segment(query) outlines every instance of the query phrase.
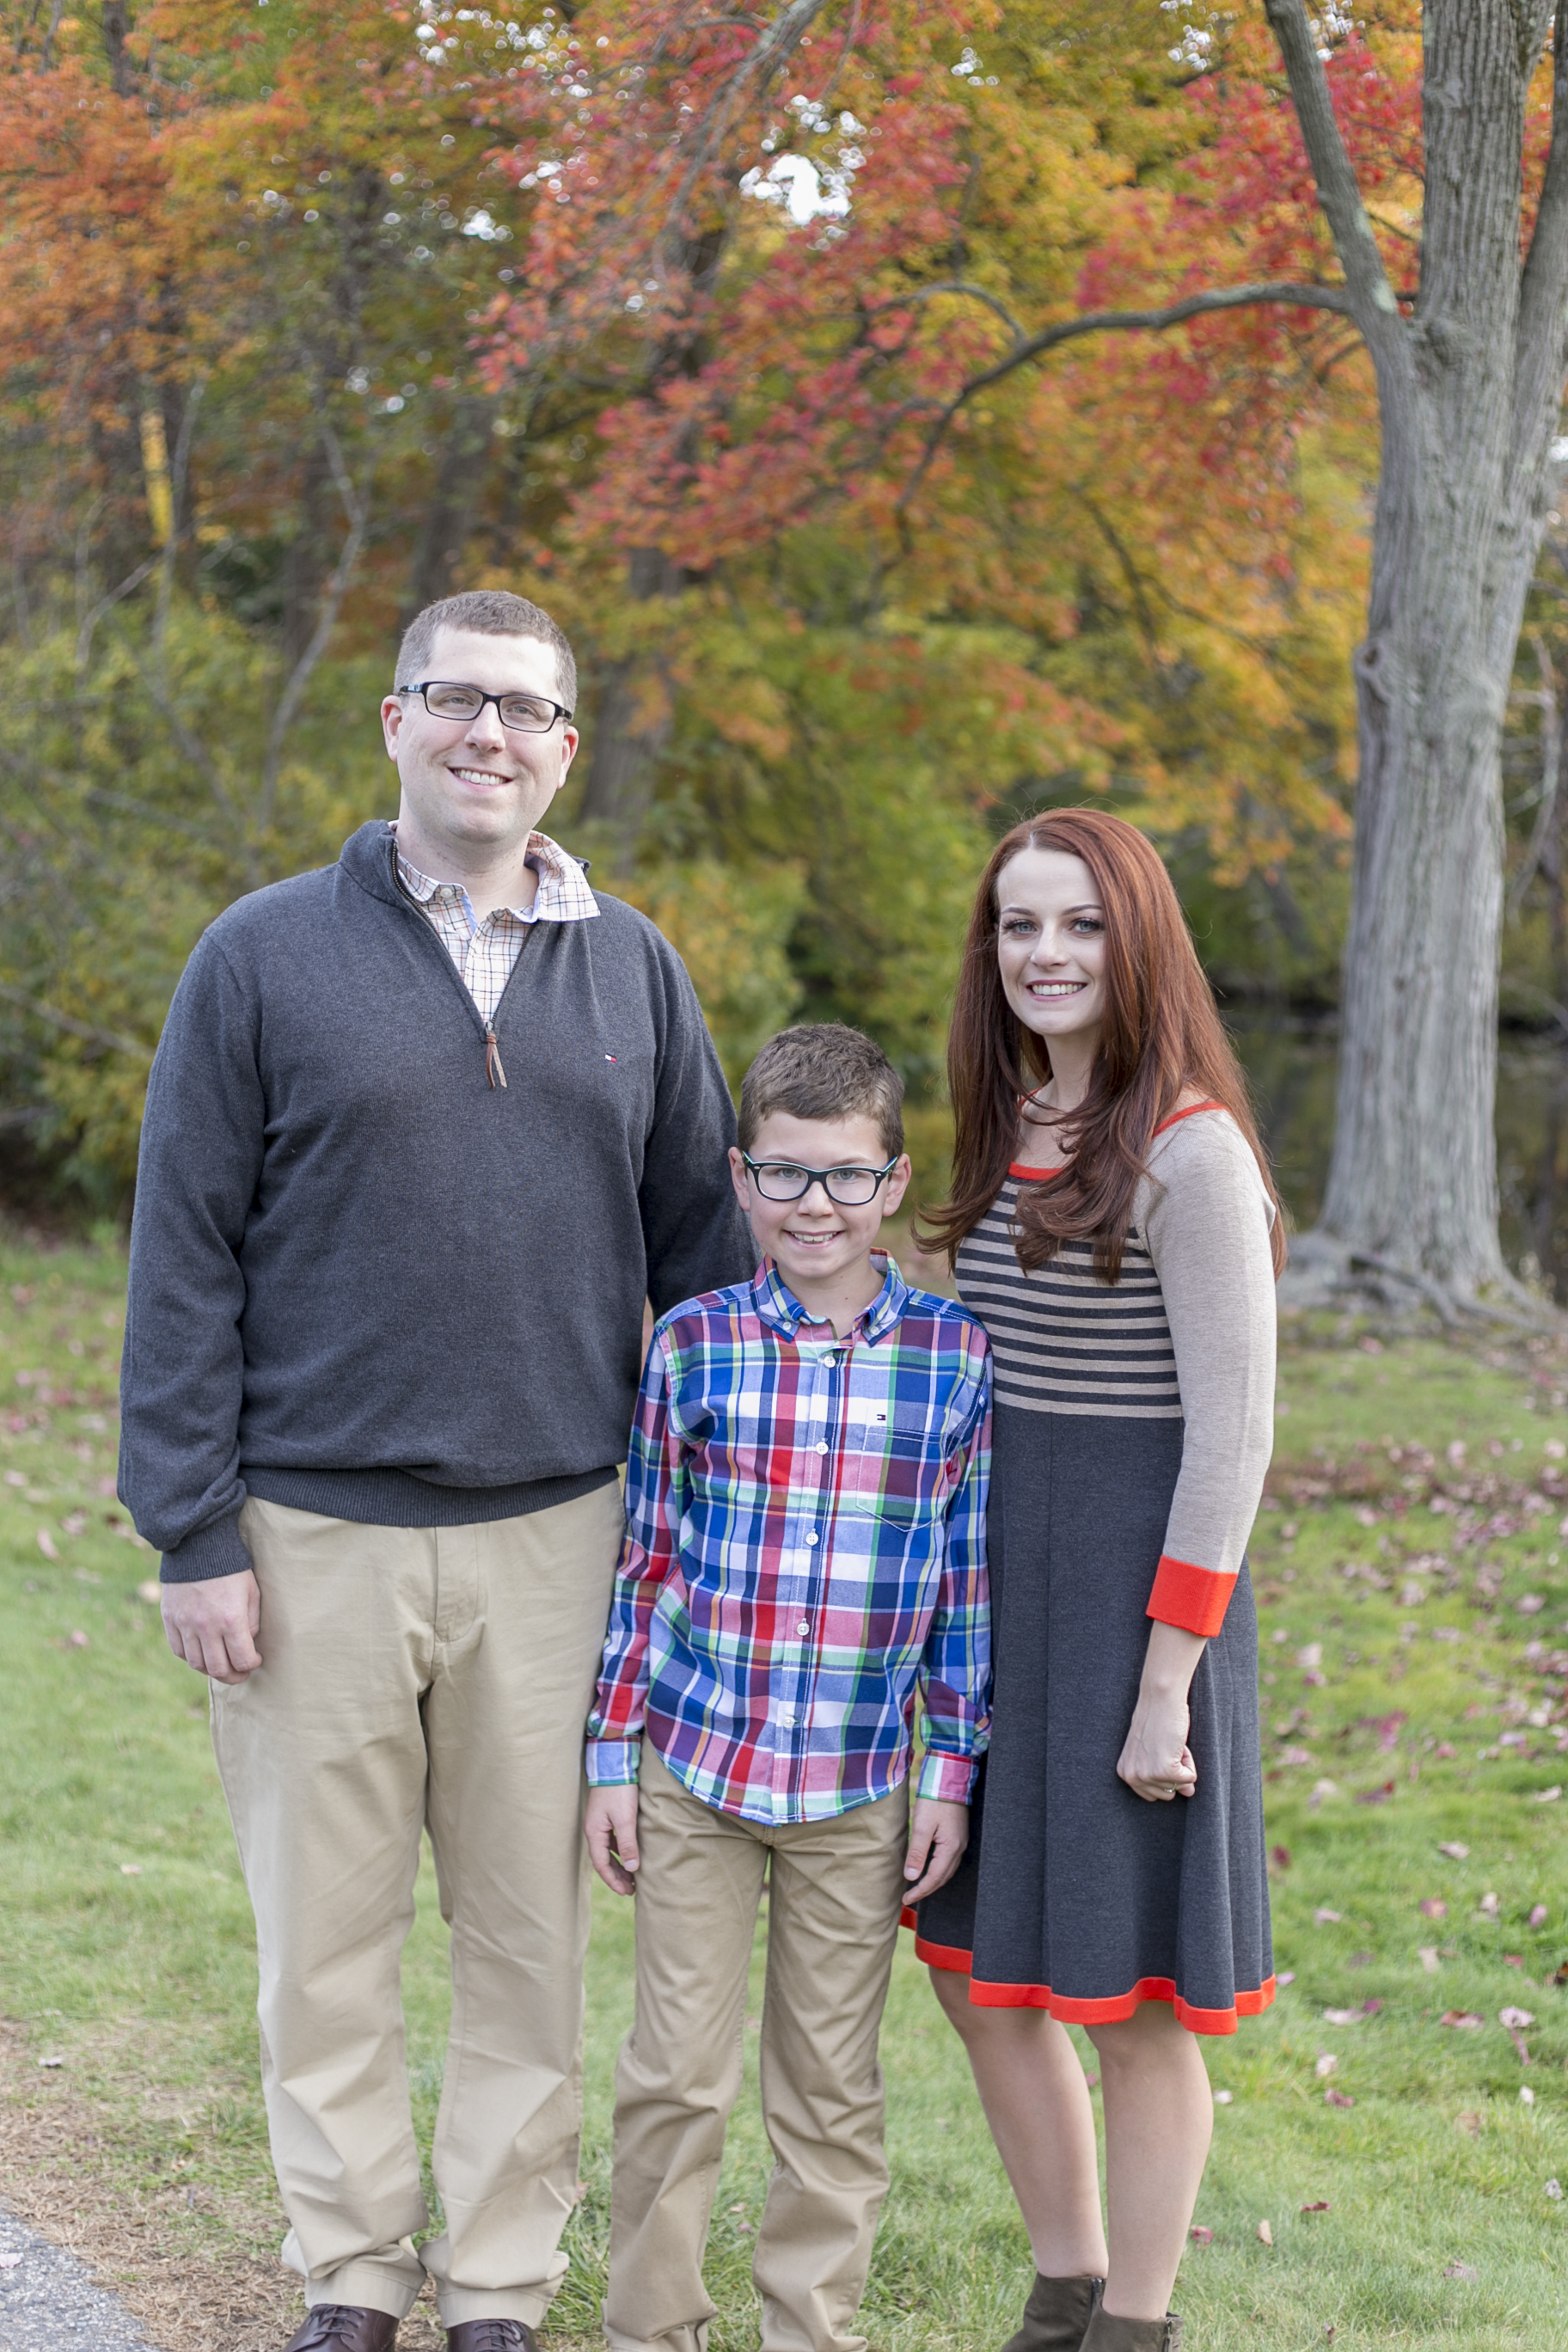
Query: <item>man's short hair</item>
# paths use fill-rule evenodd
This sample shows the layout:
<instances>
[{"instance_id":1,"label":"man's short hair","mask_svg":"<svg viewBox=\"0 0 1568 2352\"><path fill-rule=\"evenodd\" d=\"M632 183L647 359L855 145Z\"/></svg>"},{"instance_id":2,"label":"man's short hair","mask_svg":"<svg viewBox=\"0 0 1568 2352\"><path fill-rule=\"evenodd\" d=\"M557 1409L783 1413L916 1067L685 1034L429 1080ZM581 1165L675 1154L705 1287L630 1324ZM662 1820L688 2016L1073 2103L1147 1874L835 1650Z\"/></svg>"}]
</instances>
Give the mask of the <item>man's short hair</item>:
<instances>
[{"instance_id":1,"label":"man's short hair","mask_svg":"<svg viewBox=\"0 0 1568 2352\"><path fill-rule=\"evenodd\" d=\"M565 634L551 615L529 600L501 590L481 590L461 593L427 605L412 621L404 635L399 650L395 684L400 688L424 680L433 654L437 634L443 627L498 636L524 636L542 641L552 649L556 658L559 698L570 709L576 708L577 675L574 656Z\"/></svg>"},{"instance_id":2,"label":"man's short hair","mask_svg":"<svg viewBox=\"0 0 1568 2352\"><path fill-rule=\"evenodd\" d=\"M795 1025L776 1034L756 1055L742 1083L738 1126L740 1148L749 1154L762 1124L772 1113L784 1112L802 1119L830 1120L862 1115L876 1121L886 1158L891 1160L904 1150L901 1108L904 1083L882 1049L870 1037L844 1024Z\"/></svg>"}]
</instances>

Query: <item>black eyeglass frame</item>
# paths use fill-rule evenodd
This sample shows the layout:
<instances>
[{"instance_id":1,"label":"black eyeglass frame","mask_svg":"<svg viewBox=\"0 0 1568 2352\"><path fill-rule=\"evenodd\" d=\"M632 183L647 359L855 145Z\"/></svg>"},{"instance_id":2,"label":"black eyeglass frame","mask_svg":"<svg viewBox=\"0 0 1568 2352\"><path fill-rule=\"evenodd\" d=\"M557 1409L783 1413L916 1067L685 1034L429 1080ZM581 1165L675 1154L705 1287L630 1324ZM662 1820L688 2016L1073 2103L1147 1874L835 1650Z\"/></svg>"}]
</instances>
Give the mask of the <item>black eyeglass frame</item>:
<instances>
[{"instance_id":1,"label":"black eyeglass frame","mask_svg":"<svg viewBox=\"0 0 1568 2352\"><path fill-rule=\"evenodd\" d=\"M898 1164L897 1153L879 1170L844 1164L826 1170L805 1169L799 1163L776 1161L760 1162L742 1151L742 1160L749 1173L757 1181L760 1196L777 1202L804 1201L819 1182L829 1202L841 1206L869 1206ZM807 1181L798 1192L773 1195L766 1192L759 1180L765 1170L798 1167ZM875 1178L872 1192L866 1201L843 1201L831 1190L830 1178L849 1173Z\"/></svg>"},{"instance_id":2,"label":"black eyeglass frame","mask_svg":"<svg viewBox=\"0 0 1568 2352\"><path fill-rule=\"evenodd\" d=\"M501 724L514 731L542 734L550 732L559 721L570 722L574 712L551 698L521 691L500 695L487 693L466 681L430 679L396 688L397 696L419 695L428 714L442 723L469 724L481 714L486 704L495 703ZM427 698L430 688L443 686L455 687L465 692L481 696L479 709L460 716L431 710ZM505 701L524 700L548 705L554 715L544 728L527 728L508 720L501 707Z\"/></svg>"}]
</instances>

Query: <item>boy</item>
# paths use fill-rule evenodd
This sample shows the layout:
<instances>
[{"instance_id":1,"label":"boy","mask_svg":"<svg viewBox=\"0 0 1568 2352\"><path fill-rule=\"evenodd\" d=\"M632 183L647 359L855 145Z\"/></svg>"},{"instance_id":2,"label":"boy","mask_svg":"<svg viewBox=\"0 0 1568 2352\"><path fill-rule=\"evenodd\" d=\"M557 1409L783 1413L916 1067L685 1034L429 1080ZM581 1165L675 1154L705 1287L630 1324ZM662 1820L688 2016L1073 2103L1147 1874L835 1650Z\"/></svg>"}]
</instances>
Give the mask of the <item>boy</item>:
<instances>
[{"instance_id":1,"label":"boy","mask_svg":"<svg viewBox=\"0 0 1568 2352\"><path fill-rule=\"evenodd\" d=\"M878 1046L852 1028L833 1024L785 1030L762 1051L745 1078L731 1174L765 1258L753 1280L677 1306L654 1329L631 1441L626 1538L588 1742L585 1832L596 1871L615 1891L637 1894L636 2022L618 2059L606 2337L616 2352L702 2352L713 2314L700 2271L728 2115L739 2090L748 1969L763 1878L772 1875L762 2056L763 2116L776 2159L752 2263L763 2307L763 2352L865 2352L852 2330L887 2184L877 2040L900 1912L950 1877L968 1839L967 1801L987 1727L990 1644L984 1533L990 1426L987 1340L958 1303L912 1290L871 1244L908 1188L898 1076ZM917 1690L924 1699L926 1751L910 1808L911 1724Z\"/></svg>"}]
</instances>

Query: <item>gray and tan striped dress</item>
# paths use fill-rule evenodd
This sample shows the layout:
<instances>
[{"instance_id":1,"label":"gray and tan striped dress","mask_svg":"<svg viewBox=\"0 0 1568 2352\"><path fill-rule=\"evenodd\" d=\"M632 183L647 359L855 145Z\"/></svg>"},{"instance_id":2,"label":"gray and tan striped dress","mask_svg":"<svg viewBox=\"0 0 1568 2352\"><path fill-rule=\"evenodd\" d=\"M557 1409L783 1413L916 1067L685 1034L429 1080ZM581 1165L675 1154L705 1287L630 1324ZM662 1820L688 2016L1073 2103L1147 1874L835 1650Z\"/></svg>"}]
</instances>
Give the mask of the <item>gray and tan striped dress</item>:
<instances>
[{"instance_id":1,"label":"gray and tan striped dress","mask_svg":"<svg viewBox=\"0 0 1568 2352\"><path fill-rule=\"evenodd\" d=\"M1244 1555L1271 1445L1275 1328L1268 1202L1247 1142L1219 1106L1181 1111L1155 1133L1116 1284L1095 1274L1089 1243L1068 1243L1046 1268L1025 1273L1012 1239L1020 1189L1054 1172L1017 1166L957 1255L958 1289L992 1339L995 1403L989 1538L996 1681L992 1741L963 1869L921 1908L917 1949L933 1964L971 1972L971 2000L986 2006L1034 2005L1081 2024L1128 2017L1143 1999L1166 2000L1193 2031L1226 2033L1273 1996L1258 1747L1256 1625ZM1133 1795L1114 1773L1136 1696L1152 1617L1207 1637L1190 1696L1196 1794L1153 1806Z\"/></svg>"}]
</instances>

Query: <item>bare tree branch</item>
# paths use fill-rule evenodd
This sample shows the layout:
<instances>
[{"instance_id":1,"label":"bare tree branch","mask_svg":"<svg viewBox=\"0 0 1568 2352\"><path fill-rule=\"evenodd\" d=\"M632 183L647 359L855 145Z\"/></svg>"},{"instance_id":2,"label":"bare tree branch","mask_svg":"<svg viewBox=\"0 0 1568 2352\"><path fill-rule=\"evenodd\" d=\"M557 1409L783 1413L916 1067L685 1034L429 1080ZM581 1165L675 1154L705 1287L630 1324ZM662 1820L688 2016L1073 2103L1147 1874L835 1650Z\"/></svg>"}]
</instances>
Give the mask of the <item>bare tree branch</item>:
<instances>
[{"instance_id":1,"label":"bare tree branch","mask_svg":"<svg viewBox=\"0 0 1568 2352\"><path fill-rule=\"evenodd\" d=\"M315 630L288 678L273 714L265 751L259 807L259 829L269 829L275 812L277 787L284 740L301 703L308 683L328 644L358 562L369 520L368 496L361 494L353 483L335 434L324 413L319 415L319 428L348 526L337 564L321 594Z\"/></svg>"},{"instance_id":2,"label":"bare tree branch","mask_svg":"<svg viewBox=\"0 0 1568 2352\"><path fill-rule=\"evenodd\" d=\"M1306 284L1258 283L1193 294L1171 305L1148 310L1089 312L1059 322L1015 344L1002 358L969 380L940 411L930 430L920 459L894 509L901 515L920 488L954 418L979 393L1065 341L1100 331L1163 331L1194 317L1265 304L1319 309L1353 317L1350 294L1343 289Z\"/></svg>"},{"instance_id":3,"label":"bare tree branch","mask_svg":"<svg viewBox=\"0 0 1568 2352\"><path fill-rule=\"evenodd\" d=\"M1265 0L1265 11L1280 49L1302 138L1345 278L1350 310L1373 350L1387 342L1399 320L1397 299L1385 273L1372 226L1335 116L1316 36L1302 0Z\"/></svg>"},{"instance_id":4,"label":"bare tree branch","mask_svg":"<svg viewBox=\"0 0 1568 2352\"><path fill-rule=\"evenodd\" d=\"M1514 467L1532 477L1542 458L1541 418L1556 419L1568 352L1568 0L1558 0L1553 37L1553 91L1552 137L1536 223L1521 278L1514 391Z\"/></svg>"},{"instance_id":5,"label":"bare tree branch","mask_svg":"<svg viewBox=\"0 0 1568 2352\"><path fill-rule=\"evenodd\" d=\"M866 308L861 314L868 319L904 310L943 295L975 300L989 308L1019 343L1026 340L1026 331L1002 301L986 289L964 280L946 280L924 285Z\"/></svg>"},{"instance_id":6,"label":"bare tree branch","mask_svg":"<svg viewBox=\"0 0 1568 2352\"><path fill-rule=\"evenodd\" d=\"M789 60L816 17L821 13L826 0L789 0L717 94L700 127L682 180L670 206L666 224L666 237L685 236L685 213L695 187L748 92L760 97Z\"/></svg>"},{"instance_id":7,"label":"bare tree branch","mask_svg":"<svg viewBox=\"0 0 1568 2352\"><path fill-rule=\"evenodd\" d=\"M151 1064L154 1049L123 1034L84 1022L29 994L26 991L9 983L0 982L0 997L19 1006L46 1024L79 1038Z\"/></svg>"}]
</instances>

